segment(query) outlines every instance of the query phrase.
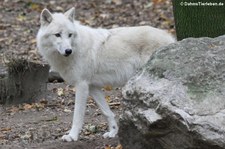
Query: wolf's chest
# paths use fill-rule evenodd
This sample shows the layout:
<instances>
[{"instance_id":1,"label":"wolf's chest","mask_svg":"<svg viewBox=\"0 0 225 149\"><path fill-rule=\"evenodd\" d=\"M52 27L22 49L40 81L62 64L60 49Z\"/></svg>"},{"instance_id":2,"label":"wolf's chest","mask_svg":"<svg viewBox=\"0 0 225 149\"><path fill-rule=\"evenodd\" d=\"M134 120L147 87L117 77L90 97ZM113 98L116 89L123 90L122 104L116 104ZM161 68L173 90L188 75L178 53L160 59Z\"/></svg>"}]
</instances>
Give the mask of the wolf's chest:
<instances>
[{"instance_id":1,"label":"wolf's chest","mask_svg":"<svg viewBox=\"0 0 225 149\"><path fill-rule=\"evenodd\" d=\"M66 65L62 66L64 65L53 65L55 64L51 65L53 71L54 71L58 72L63 79L69 84L74 85L74 84L76 81L75 71L74 68L71 68Z\"/></svg>"},{"instance_id":2,"label":"wolf's chest","mask_svg":"<svg viewBox=\"0 0 225 149\"><path fill-rule=\"evenodd\" d=\"M79 71L77 74L77 71L73 68L65 68L62 70L58 71L61 76L66 82L67 83L71 85L75 85L78 80L79 80L80 76Z\"/></svg>"}]
</instances>

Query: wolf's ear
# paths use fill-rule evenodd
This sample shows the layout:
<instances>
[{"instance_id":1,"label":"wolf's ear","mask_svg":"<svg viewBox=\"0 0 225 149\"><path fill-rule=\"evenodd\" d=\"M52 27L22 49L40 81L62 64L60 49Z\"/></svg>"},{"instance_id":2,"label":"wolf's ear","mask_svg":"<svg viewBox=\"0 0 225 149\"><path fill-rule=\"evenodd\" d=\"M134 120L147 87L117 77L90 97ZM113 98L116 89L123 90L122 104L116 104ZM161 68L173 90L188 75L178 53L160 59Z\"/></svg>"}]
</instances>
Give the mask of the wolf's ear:
<instances>
[{"instance_id":1,"label":"wolf's ear","mask_svg":"<svg viewBox=\"0 0 225 149\"><path fill-rule=\"evenodd\" d=\"M74 21L75 15L75 9L73 6L72 8L65 12L64 14L72 23Z\"/></svg>"},{"instance_id":2,"label":"wolf's ear","mask_svg":"<svg viewBox=\"0 0 225 149\"><path fill-rule=\"evenodd\" d=\"M48 9L43 9L42 13L41 14L41 18L40 16L41 19L40 20L41 26L46 26L50 24L52 20L53 20L52 15Z\"/></svg>"}]
</instances>

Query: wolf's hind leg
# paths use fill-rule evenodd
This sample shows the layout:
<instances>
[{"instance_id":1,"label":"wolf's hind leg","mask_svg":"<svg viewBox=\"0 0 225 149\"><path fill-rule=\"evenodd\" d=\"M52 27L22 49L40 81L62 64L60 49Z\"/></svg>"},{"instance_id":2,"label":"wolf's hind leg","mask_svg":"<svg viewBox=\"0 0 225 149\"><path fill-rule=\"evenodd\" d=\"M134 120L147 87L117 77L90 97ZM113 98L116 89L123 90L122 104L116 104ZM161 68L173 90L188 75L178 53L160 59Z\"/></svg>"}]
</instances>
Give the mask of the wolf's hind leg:
<instances>
[{"instance_id":1,"label":"wolf's hind leg","mask_svg":"<svg viewBox=\"0 0 225 149\"><path fill-rule=\"evenodd\" d=\"M90 97L91 95L94 99L96 103L104 115L107 119L109 128L109 132L106 132L103 136L104 138L111 137L109 138L115 137L118 132L118 127L116 121L114 117L115 117L114 113L111 111L109 106L105 99L105 97L104 93L100 88L90 87Z\"/></svg>"}]
</instances>

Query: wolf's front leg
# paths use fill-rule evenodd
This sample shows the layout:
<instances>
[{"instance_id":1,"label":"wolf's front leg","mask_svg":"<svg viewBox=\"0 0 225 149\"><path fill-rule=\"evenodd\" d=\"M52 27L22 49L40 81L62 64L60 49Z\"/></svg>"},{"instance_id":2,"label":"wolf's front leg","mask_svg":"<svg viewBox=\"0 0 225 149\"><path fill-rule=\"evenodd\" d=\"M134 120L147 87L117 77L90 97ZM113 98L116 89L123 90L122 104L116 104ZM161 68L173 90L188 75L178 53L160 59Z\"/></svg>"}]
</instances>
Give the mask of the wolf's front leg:
<instances>
[{"instance_id":1,"label":"wolf's front leg","mask_svg":"<svg viewBox=\"0 0 225 149\"><path fill-rule=\"evenodd\" d=\"M109 138L115 137L118 132L118 128L115 118L114 118L115 116L112 111L111 111L109 106L105 99L105 97L104 93L101 89L101 88L90 87L90 94L94 99L98 106L101 110L104 115L107 119L109 128L109 132L106 132L103 136L104 138L111 137Z\"/></svg>"},{"instance_id":2,"label":"wolf's front leg","mask_svg":"<svg viewBox=\"0 0 225 149\"><path fill-rule=\"evenodd\" d=\"M77 141L80 131L82 128L85 112L86 107L87 99L89 92L89 87L87 83L88 82L80 82L76 87L75 107L74 112L73 120L72 124L72 128L69 133L68 135L64 135L62 138L63 141L67 141L68 142L73 141Z\"/></svg>"}]
</instances>

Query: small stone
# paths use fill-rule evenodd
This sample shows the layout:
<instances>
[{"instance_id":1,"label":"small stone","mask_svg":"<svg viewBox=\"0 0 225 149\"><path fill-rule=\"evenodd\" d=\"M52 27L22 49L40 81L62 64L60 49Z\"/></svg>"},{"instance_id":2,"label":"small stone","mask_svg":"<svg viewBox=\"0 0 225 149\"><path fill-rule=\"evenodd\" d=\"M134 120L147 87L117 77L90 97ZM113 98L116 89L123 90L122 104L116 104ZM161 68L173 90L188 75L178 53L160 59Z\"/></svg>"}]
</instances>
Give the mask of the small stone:
<instances>
[{"instance_id":1,"label":"small stone","mask_svg":"<svg viewBox=\"0 0 225 149\"><path fill-rule=\"evenodd\" d=\"M89 131L93 133L96 133L97 131L97 127L95 125L91 125L89 128Z\"/></svg>"}]
</instances>

